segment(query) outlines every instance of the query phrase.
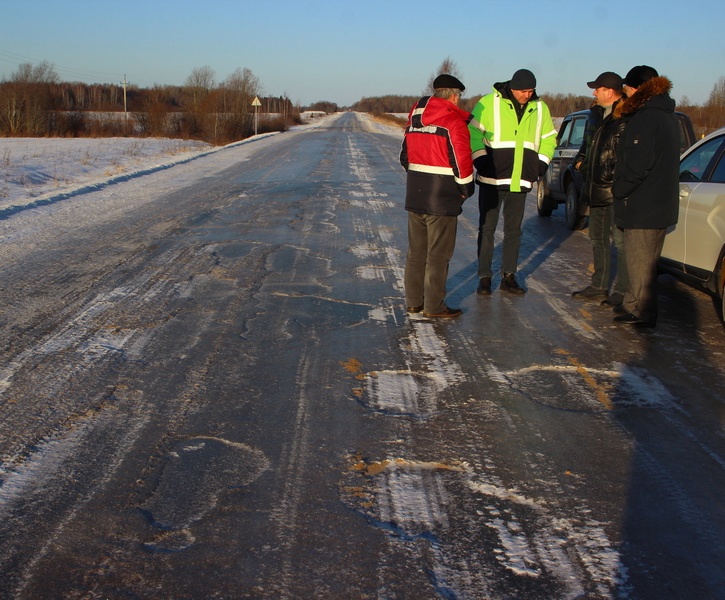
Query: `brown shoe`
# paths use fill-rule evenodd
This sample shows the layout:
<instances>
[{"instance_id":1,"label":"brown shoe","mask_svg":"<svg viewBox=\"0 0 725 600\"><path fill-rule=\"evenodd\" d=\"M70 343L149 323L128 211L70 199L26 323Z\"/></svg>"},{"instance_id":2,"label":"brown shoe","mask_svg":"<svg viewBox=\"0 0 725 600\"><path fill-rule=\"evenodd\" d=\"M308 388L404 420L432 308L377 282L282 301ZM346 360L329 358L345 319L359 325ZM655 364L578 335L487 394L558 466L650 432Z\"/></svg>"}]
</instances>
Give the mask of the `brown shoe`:
<instances>
[{"instance_id":1,"label":"brown shoe","mask_svg":"<svg viewBox=\"0 0 725 600\"><path fill-rule=\"evenodd\" d=\"M461 315L463 311L459 308L453 309L448 307L444 305L443 309L435 313L429 313L423 312L423 316L427 318L449 318L456 317Z\"/></svg>"},{"instance_id":2,"label":"brown shoe","mask_svg":"<svg viewBox=\"0 0 725 600\"><path fill-rule=\"evenodd\" d=\"M575 298L585 300L599 300L606 301L608 298L608 294L607 290L591 286L587 286L587 287L581 290L572 293L572 297Z\"/></svg>"},{"instance_id":3,"label":"brown shoe","mask_svg":"<svg viewBox=\"0 0 725 600\"><path fill-rule=\"evenodd\" d=\"M423 310L423 306L422 305L420 306L408 306L406 309L407 313L413 314L415 313L419 313Z\"/></svg>"},{"instance_id":4,"label":"brown shoe","mask_svg":"<svg viewBox=\"0 0 725 600\"><path fill-rule=\"evenodd\" d=\"M625 312L625 313L614 317L613 321L616 323L628 324L638 328L654 328L656 325L655 321L647 321L640 318L633 314Z\"/></svg>"},{"instance_id":5,"label":"brown shoe","mask_svg":"<svg viewBox=\"0 0 725 600\"><path fill-rule=\"evenodd\" d=\"M609 295L606 299L601 302L601 305L606 307L615 308L622 305L624 297L622 293L618 292L614 292Z\"/></svg>"}]
</instances>

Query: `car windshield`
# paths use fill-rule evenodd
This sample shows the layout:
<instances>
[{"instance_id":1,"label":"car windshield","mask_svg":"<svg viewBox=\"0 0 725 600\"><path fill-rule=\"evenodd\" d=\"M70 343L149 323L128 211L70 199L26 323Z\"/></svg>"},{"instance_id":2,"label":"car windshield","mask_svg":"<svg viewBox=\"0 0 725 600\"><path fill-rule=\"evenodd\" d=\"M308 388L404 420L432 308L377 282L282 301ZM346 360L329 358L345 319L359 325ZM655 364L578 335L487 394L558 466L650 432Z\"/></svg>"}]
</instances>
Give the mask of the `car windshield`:
<instances>
[{"instance_id":1,"label":"car windshield","mask_svg":"<svg viewBox=\"0 0 725 600\"><path fill-rule=\"evenodd\" d=\"M579 148L583 144L587 121L585 117L578 117L569 121L565 121L560 131L557 145L561 147L572 147Z\"/></svg>"},{"instance_id":2,"label":"car windshield","mask_svg":"<svg viewBox=\"0 0 725 600\"><path fill-rule=\"evenodd\" d=\"M585 118L578 118L573 121L572 131L570 138L570 145L575 147L579 147L583 144L586 127L587 122Z\"/></svg>"},{"instance_id":3,"label":"car windshield","mask_svg":"<svg viewBox=\"0 0 725 600\"><path fill-rule=\"evenodd\" d=\"M680 170L680 181L701 181L707 167L711 160L723 141L723 136L719 136L709 141L696 149L688 155L681 161Z\"/></svg>"}]
</instances>

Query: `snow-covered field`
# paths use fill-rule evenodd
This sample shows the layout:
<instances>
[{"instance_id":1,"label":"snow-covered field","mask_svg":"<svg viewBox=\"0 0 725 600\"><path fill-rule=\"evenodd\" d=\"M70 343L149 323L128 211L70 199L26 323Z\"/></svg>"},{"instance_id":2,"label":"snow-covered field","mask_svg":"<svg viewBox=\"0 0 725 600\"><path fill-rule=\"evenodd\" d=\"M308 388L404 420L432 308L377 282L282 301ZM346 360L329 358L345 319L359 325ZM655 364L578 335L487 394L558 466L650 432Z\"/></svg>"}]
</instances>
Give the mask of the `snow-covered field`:
<instances>
[{"instance_id":1,"label":"snow-covered field","mask_svg":"<svg viewBox=\"0 0 725 600\"><path fill-rule=\"evenodd\" d=\"M5 218L17 212L30 208L48 205L68 197L188 162L200 156L217 152L227 147L245 144L277 134L261 134L243 141L220 147L199 141L161 138L0 138L0 218ZM376 132L402 136L402 131L389 125L378 123L366 118L368 128ZM291 128L295 130L317 127L334 119L337 115L328 115L309 124Z\"/></svg>"},{"instance_id":2,"label":"snow-covered field","mask_svg":"<svg viewBox=\"0 0 725 600\"><path fill-rule=\"evenodd\" d=\"M218 150L213 146L202 142L190 140L143 138L0 138L0 211L6 215L24 208L51 203L64 196L76 194L81 191L96 188L144 173L185 162L202 154Z\"/></svg>"}]
</instances>

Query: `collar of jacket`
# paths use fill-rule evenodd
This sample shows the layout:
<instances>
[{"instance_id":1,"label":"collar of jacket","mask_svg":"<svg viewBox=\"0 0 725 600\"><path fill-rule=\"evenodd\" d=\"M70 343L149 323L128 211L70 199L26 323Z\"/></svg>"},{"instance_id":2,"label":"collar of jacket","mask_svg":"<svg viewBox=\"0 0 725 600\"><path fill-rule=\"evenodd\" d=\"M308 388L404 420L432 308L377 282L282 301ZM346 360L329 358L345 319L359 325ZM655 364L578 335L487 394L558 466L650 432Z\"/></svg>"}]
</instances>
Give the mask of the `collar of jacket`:
<instances>
[{"instance_id":1,"label":"collar of jacket","mask_svg":"<svg viewBox=\"0 0 725 600\"><path fill-rule=\"evenodd\" d=\"M470 114L448 100L432 96L425 96L421 98L413 109L411 115L410 124L415 128L421 128L431 124L444 113L457 113L467 124L470 120L471 116Z\"/></svg>"},{"instance_id":2,"label":"collar of jacket","mask_svg":"<svg viewBox=\"0 0 725 600\"><path fill-rule=\"evenodd\" d=\"M621 117L620 111L622 106L626 100L625 96L620 96L612 105L612 109L609 115L612 119L617 119Z\"/></svg>"},{"instance_id":3,"label":"collar of jacket","mask_svg":"<svg viewBox=\"0 0 725 600\"><path fill-rule=\"evenodd\" d=\"M640 109L656 96L668 95L672 88L672 84L668 78L661 76L653 78L641 85L633 96L627 98L624 102L620 102L615 109L614 114L614 118L630 115Z\"/></svg>"},{"instance_id":4,"label":"collar of jacket","mask_svg":"<svg viewBox=\"0 0 725 600\"><path fill-rule=\"evenodd\" d=\"M511 92L509 85L509 81L504 82L499 82L495 83L493 87L494 91L501 95L504 99L509 100L513 104L515 100ZM528 102L530 103L536 101L540 99L535 90L532 96Z\"/></svg>"}]
</instances>

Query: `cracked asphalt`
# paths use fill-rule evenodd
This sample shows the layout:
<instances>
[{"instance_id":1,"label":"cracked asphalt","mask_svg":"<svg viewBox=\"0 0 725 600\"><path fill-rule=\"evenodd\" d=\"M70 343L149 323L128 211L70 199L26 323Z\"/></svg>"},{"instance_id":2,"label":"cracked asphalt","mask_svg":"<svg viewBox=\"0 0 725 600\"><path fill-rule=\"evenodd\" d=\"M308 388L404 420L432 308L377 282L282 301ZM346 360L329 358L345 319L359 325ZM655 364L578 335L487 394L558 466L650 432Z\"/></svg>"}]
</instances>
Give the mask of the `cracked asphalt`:
<instances>
[{"instance_id":1,"label":"cracked asphalt","mask_svg":"<svg viewBox=\"0 0 725 600\"><path fill-rule=\"evenodd\" d=\"M370 598L611 599L719 598L725 585L723 393L725 333L713 299L666 276L660 278L662 313L656 331L642 332L615 326L606 309L570 298L587 281L591 250L585 233L566 231L561 214L539 219L532 196L527 207L519 276L528 294L477 297L475 251L478 214L475 198L466 202L448 279L449 304L465 310L458 320L438 321L406 316L401 282L406 253L405 176L398 162L401 136L362 115L344 112L311 129L289 132L221 153L8 218L0 272L0 598L16 599L75 598ZM163 176L166 191L144 201L142 191Z\"/></svg>"}]
</instances>

